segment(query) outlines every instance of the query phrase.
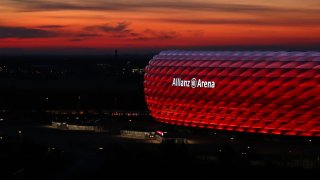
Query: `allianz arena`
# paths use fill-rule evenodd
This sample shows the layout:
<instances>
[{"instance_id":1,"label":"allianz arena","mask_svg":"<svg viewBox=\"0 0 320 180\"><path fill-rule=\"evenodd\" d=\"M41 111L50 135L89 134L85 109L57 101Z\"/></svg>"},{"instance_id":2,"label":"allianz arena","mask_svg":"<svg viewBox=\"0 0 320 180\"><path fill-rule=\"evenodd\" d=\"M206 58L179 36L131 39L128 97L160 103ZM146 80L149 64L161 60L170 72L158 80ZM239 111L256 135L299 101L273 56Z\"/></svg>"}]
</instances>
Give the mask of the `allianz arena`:
<instances>
[{"instance_id":1,"label":"allianz arena","mask_svg":"<svg viewBox=\"0 0 320 180\"><path fill-rule=\"evenodd\" d=\"M144 88L146 101L152 116L158 121L165 123L186 126L241 132L303 136L320 136L320 52L299 52L247 51L164 51L152 58L145 70Z\"/></svg>"}]
</instances>

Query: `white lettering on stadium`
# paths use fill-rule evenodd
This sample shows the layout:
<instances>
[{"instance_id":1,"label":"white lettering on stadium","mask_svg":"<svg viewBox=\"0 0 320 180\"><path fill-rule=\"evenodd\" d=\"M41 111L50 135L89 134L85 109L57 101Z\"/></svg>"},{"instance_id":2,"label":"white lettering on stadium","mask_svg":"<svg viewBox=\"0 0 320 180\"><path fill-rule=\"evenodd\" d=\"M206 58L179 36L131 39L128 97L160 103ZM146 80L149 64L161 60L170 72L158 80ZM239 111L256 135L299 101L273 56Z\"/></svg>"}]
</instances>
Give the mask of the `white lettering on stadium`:
<instances>
[{"instance_id":1,"label":"white lettering on stadium","mask_svg":"<svg viewBox=\"0 0 320 180\"><path fill-rule=\"evenodd\" d=\"M215 82L213 81L204 81L200 79L197 80L196 78L192 78L191 80L184 80L180 78L173 78L172 85L173 86L179 87L183 87L200 88L215 88Z\"/></svg>"}]
</instances>

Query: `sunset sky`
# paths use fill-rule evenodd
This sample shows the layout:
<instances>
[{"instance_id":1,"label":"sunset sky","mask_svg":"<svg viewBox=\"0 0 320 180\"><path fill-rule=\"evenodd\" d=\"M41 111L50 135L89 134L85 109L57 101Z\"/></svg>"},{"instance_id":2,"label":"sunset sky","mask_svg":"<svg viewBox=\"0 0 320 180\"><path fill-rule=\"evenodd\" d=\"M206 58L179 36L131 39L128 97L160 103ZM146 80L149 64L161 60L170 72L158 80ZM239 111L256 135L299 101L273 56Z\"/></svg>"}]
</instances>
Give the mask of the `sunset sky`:
<instances>
[{"instance_id":1,"label":"sunset sky","mask_svg":"<svg viewBox=\"0 0 320 180\"><path fill-rule=\"evenodd\" d=\"M320 47L320 0L314 0L115 0L11 0L0 0L0 49L13 48L38 49L45 48L68 48L127 49L140 49L210 47L222 47L233 46L237 47L248 46L273 46Z\"/></svg>"}]
</instances>

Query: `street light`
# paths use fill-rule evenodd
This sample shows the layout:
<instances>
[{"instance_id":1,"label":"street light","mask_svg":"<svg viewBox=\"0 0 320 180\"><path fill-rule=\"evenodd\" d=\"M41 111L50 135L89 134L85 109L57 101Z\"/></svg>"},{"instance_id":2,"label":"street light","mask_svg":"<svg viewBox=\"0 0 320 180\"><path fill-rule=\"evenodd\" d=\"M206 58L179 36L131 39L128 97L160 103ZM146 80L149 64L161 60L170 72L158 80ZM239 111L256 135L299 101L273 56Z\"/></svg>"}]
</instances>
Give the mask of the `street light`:
<instances>
[{"instance_id":1,"label":"street light","mask_svg":"<svg viewBox=\"0 0 320 180\"><path fill-rule=\"evenodd\" d=\"M20 130L18 132L19 140L21 143L22 139L22 131Z\"/></svg>"}]
</instances>

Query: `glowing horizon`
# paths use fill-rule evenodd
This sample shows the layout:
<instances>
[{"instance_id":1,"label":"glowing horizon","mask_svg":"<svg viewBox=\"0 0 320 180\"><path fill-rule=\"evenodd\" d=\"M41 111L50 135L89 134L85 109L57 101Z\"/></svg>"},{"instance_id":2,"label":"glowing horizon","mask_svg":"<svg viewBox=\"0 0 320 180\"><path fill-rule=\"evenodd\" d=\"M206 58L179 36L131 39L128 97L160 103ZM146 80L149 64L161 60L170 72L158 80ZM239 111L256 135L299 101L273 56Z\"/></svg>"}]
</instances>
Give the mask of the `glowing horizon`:
<instances>
[{"instance_id":1,"label":"glowing horizon","mask_svg":"<svg viewBox=\"0 0 320 180\"><path fill-rule=\"evenodd\" d=\"M0 5L0 48L116 48L120 49L182 47L221 46L284 46L289 45L302 46L320 46L320 2L313 0L272 0L268 1L258 0L253 2L246 0L231 0L227 1L219 0L214 2L207 0L180 0L166 1L160 0L144 1L122 0L115 2L108 0L71 0L67 2L60 0L1 0Z\"/></svg>"}]
</instances>

